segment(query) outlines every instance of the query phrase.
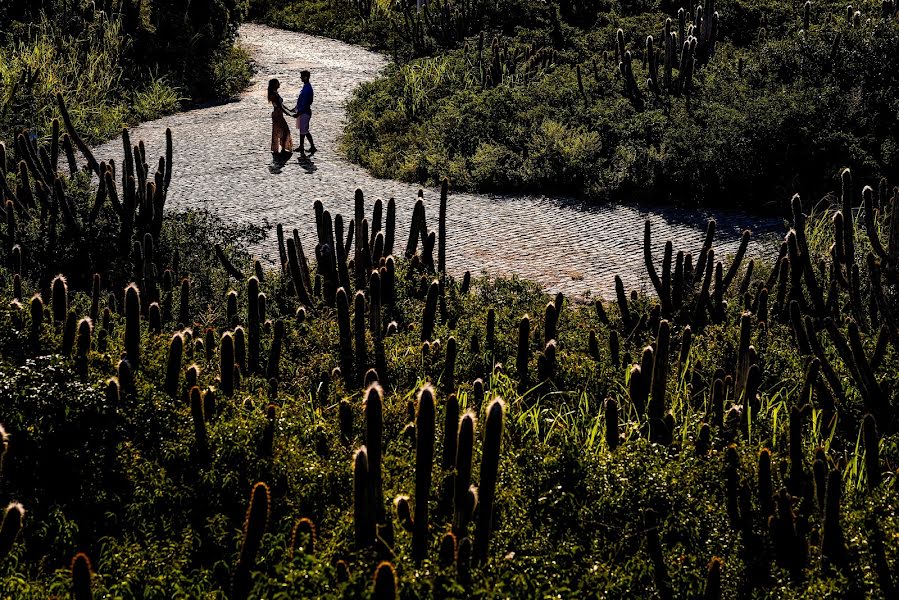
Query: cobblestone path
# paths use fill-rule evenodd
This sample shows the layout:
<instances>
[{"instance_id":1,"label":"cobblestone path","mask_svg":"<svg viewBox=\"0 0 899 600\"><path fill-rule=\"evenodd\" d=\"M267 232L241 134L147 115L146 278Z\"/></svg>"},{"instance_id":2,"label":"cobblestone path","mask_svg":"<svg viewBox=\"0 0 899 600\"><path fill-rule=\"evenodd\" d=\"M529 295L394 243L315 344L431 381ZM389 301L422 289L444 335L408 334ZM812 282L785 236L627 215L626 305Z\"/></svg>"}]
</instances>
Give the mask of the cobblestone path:
<instances>
[{"instance_id":1,"label":"cobblestone path","mask_svg":"<svg viewBox=\"0 0 899 600\"><path fill-rule=\"evenodd\" d=\"M240 30L241 40L251 49L258 68L252 86L237 102L180 113L133 128L132 141L144 140L151 158L163 154L165 127L172 127L175 149L169 207L208 207L228 220L282 223L287 231L297 227L307 248L314 245L315 226L313 203L320 199L328 211L352 219L355 188L364 190L368 217L376 197L397 199L397 245L406 237L419 186L374 178L342 157L335 146L345 119L345 104L355 86L375 78L388 62L383 56L341 42L246 23ZM620 275L629 289L650 289L642 259L643 222L648 218L652 222L654 249L659 263L665 240L672 239L676 250L698 252L709 216L717 219L716 255L723 256L734 253L742 228L752 228L754 240L749 253L770 255L770 243L759 240L783 232L782 222L736 214L610 205L595 207L565 199L542 197L497 197L451 192L447 217L448 239L447 266L451 273L515 274L539 282L545 289L580 296L588 293L614 296L614 275ZM270 150L271 110L266 101L267 80L278 77L285 103L291 106L299 90L301 69L310 69L315 90L312 129L319 151L308 164L292 160L279 172L272 172ZM437 190L424 190L429 229L437 227ZM121 142L115 139L96 150L98 159L114 158L121 165ZM278 255L273 231L269 239L253 252L270 261Z\"/></svg>"}]
</instances>

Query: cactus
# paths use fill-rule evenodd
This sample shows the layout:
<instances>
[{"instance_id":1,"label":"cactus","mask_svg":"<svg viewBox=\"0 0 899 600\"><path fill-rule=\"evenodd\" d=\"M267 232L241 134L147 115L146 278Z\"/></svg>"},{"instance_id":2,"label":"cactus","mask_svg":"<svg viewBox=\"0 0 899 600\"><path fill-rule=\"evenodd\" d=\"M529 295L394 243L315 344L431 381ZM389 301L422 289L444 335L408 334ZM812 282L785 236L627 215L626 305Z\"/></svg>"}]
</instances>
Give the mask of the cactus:
<instances>
[{"instance_id":1,"label":"cactus","mask_svg":"<svg viewBox=\"0 0 899 600\"><path fill-rule=\"evenodd\" d=\"M90 600L94 597L91 588L92 570L90 560L86 554L79 552L73 559L70 567L72 583L72 596L74 600Z\"/></svg>"},{"instance_id":2,"label":"cactus","mask_svg":"<svg viewBox=\"0 0 899 600\"><path fill-rule=\"evenodd\" d=\"M264 483L258 481L253 488L244 526L243 537L239 556L235 565L233 573L231 599L246 600L251 590L251 569L255 566L256 558L269 517L270 505L270 495L268 486Z\"/></svg>"},{"instance_id":3,"label":"cactus","mask_svg":"<svg viewBox=\"0 0 899 600\"><path fill-rule=\"evenodd\" d=\"M132 283L125 289L125 328L124 341L126 356L132 368L137 368L140 363L140 298L139 291L136 285Z\"/></svg>"},{"instance_id":4,"label":"cactus","mask_svg":"<svg viewBox=\"0 0 899 600\"><path fill-rule=\"evenodd\" d=\"M725 471L725 485L726 509L732 526L737 527L740 521L739 508L738 509L739 460L735 444L731 444L727 448L724 455Z\"/></svg>"},{"instance_id":5,"label":"cactus","mask_svg":"<svg viewBox=\"0 0 899 600\"><path fill-rule=\"evenodd\" d=\"M480 471L480 484L478 490L478 499L480 507L477 517L477 523L474 553L475 562L479 564L486 563L488 557L491 532L493 525L493 515L503 428L504 410L504 403L502 399L496 397L487 408L487 416Z\"/></svg>"},{"instance_id":6,"label":"cactus","mask_svg":"<svg viewBox=\"0 0 899 600\"><path fill-rule=\"evenodd\" d=\"M367 448L363 446L355 452L353 465L354 497L354 526L356 547L360 549L372 545L375 539L376 529L375 521L371 511L372 504L370 499L371 487L369 473Z\"/></svg>"},{"instance_id":7,"label":"cactus","mask_svg":"<svg viewBox=\"0 0 899 600\"><path fill-rule=\"evenodd\" d=\"M259 372L260 350L260 321L259 298L259 281L255 276L248 279L247 290L247 338L248 360L246 367L247 373L252 374Z\"/></svg>"},{"instance_id":8,"label":"cactus","mask_svg":"<svg viewBox=\"0 0 899 600\"><path fill-rule=\"evenodd\" d=\"M633 405L639 414L643 414L645 410L647 401L646 392L647 387L644 383L644 378L642 372L642 367L638 365L631 366L629 374L629 397ZM651 355L651 348L647 348L644 352L648 351Z\"/></svg>"},{"instance_id":9,"label":"cactus","mask_svg":"<svg viewBox=\"0 0 899 600\"><path fill-rule=\"evenodd\" d=\"M274 334L270 349L266 375L268 379L280 379L280 361L283 342L285 334L285 325L282 319L277 319L274 324Z\"/></svg>"},{"instance_id":10,"label":"cactus","mask_svg":"<svg viewBox=\"0 0 899 600\"><path fill-rule=\"evenodd\" d=\"M316 532L316 528L313 522L309 519L304 517L298 520L292 529L289 550L289 555L292 560L299 552L308 556L314 554L315 550Z\"/></svg>"},{"instance_id":11,"label":"cactus","mask_svg":"<svg viewBox=\"0 0 899 600\"><path fill-rule=\"evenodd\" d=\"M471 479L475 421L475 415L473 411L467 411L459 421L456 445L453 507L453 533L460 538L464 538L467 534L467 527L473 515L473 507L470 502L469 488Z\"/></svg>"},{"instance_id":12,"label":"cactus","mask_svg":"<svg viewBox=\"0 0 899 600\"><path fill-rule=\"evenodd\" d=\"M243 327L238 326L234 330L234 348L235 362L241 374L246 372L247 359L246 342L246 335ZM235 379L235 385L237 385L237 381Z\"/></svg>"},{"instance_id":13,"label":"cactus","mask_svg":"<svg viewBox=\"0 0 899 600\"><path fill-rule=\"evenodd\" d=\"M434 330L436 319L437 306L439 287L439 281L433 280L428 289L424 312L423 313L421 331L421 342L430 341L433 337Z\"/></svg>"},{"instance_id":14,"label":"cactus","mask_svg":"<svg viewBox=\"0 0 899 600\"><path fill-rule=\"evenodd\" d=\"M664 562L662 549L660 541L658 521L656 513L652 508L645 511L645 530L647 551L651 559L653 570L653 578L659 597L665 600L671 600L673 597L672 587L666 566Z\"/></svg>"},{"instance_id":15,"label":"cactus","mask_svg":"<svg viewBox=\"0 0 899 600\"><path fill-rule=\"evenodd\" d=\"M526 388L528 379L528 367L530 351L530 321L529 316L525 313L520 322L519 329L516 363L516 370L521 388Z\"/></svg>"},{"instance_id":16,"label":"cactus","mask_svg":"<svg viewBox=\"0 0 899 600\"><path fill-rule=\"evenodd\" d=\"M166 373L165 386L165 391L170 397L175 398L178 392L180 380L182 358L184 347L184 337L179 333L175 333L172 338L169 346Z\"/></svg>"},{"instance_id":17,"label":"cactus","mask_svg":"<svg viewBox=\"0 0 899 600\"><path fill-rule=\"evenodd\" d=\"M24 507L19 502L11 502L6 507L0 529L0 560L5 559L10 553L18 535L21 530L25 513Z\"/></svg>"},{"instance_id":18,"label":"cactus","mask_svg":"<svg viewBox=\"0 0 899 600\"><path fill-rule=\"evenodd\" d=\"M384 507L381 468L383 425L382 407L383 403L383 391L380 385L376 382L367 387L365 394L364 410L365 424L365 446L367 450L368 474L370 485L369 492L373 509L373 517L377 523L383 523L386 518Z\"/></svg>"},{"instance_id":19,"label":"cactus","mask_svg":"<svg viewBox=\"0 0 899 600\"><path fill-rule=\"evenodd\" d=\"M394 600L398 597L396 572L392 564L387 561L382 561L377 567L374 575L373 586L373 596L374 600Z\"/></svg>"},{"instance_id":20,"label":"cactus","mask_svg":"<svg viewBox=\"0 0 899 600\"><path fill-rule=\"evenodd\" d=\"M556 371L557 343L552 338L545 346L544 351L538 355L538 379L541 381L549 381L553 379Z\"/></svg>"},{"instance_id":21,"label":"cactus","mask_svg":"<svg viewBox=\"0 0 899 600\"><path fill-rule=\"evenodd\" d=\"M382 332L381 317L381 280L379 271L375 270L371 274L369 278L369 327L372 334L376 340L380 340Z\"/></svg>"},{"instance_id":22,"label":"cactus","mask_svg":"<svg viewBox=\"0 0 899 600\"><path fill-rule=\"evenodd\" d=\"M366 330L366 320L365 299L364 292L358 291L355 296L354 301L354 320L353 324L355 341L355 358L356 372L357 376L364 375L368 367L368 359L366 338L365 334Z\"/></svg>"},{"instance_id":23,"label":"cactus","mask_svg":"<svg viewBox=\"0 0 899 600\"><path fill-rule=\"evenodd\" d=\"M708 423L702 423L700 429L698 437L695 446L697 456L702 457L707 456L711 446L711 429Z\"/></svg>"},{"instance_id":24,"label":"cactus","mask_svg":"<svg viewBox=\"0 0 899 600\"><path fill-rule=\"evenodd\" d=\"M225 396L232 396L234 392L235 382L235 353L234 338L230 332L227 332L222 335L220 346L220 386L222 391Z\"/></svg>"},{"instance_id":25,"label":"cactus","mask_svg":"<svg viewBox=\"0 0 899 600\"><path fill-rule=\"evenodd\" d=\"M301 265L300 259L301 247L297 245L298 235L295 229L295 237L287 239L287 248L289 272L293 287L299 301L304 305L308 307L312 306L310 294L310 287L304 270L305 264Z\"/></svg>"},{"instance_id":26,"label":"cactus","mask_svg":"<svg viewBox=\"0 0 899 600\"><path fill-rule=\"evenodd\" d=\"M882 478L879 453L879 443L876 425L874 418L869 414L864 417L862 423L862 437L864 442L865 452L865 462L867 485L869 490L873 490L880 485Z\"/></svg>"},{"instance_id":27,"label":"cactus","mask_svg":"<svg viewBox=\"0 0 899 600\"><path fill-rule=\"evenodd\" d=\"M190 389L190 398L191 414L194 428L196 449L196 453L199 460L202 464L208 463L209 456L207 431L205 422L207 418L203 399L199 388L195 386Z\"/></svg>"},{"instance_id":28,"label":"cactus","mask_svg":"<svg viewBox=\"0 0 899 600\"><path fill-rule=\"evenodd\" d=\"M459 421L459 404L456 395L453 393L448 397L446 406L443 433L443 450L441 464L441 468L445 471L449 471L453 469L457 452L457 425Z\"/></svg>"},{"instance_id":29,"label":"cactus","mask_svg":"<svg viewBox=\"0 0 899 600\"><path fill-rule=\"evenodd\" d=\"M341 369L346 381L353 381L353 339L351 326L347 291L343 288L339 288L336 294L337 318L338 323Z\"/></svg>"},{"instance_id":30,"label":"cactus","mask_svg":"<svg viewBox=\"0 0 899 600\"><path fill-rule=\"evenodd\" d=\"M652 371L651 394L647 410L653 440L670 445L672 432L667 430L663 422L667 408L667 391L666 386L668 375L669 360L670 328L668 321L662 320L659 325L656 347L654 354L655 361Z\"/></svg>"},{"instance_id":31,"label":"cactus","mask_svg":"<svg viewBox=\"0 0 899 600\"><path fill-rule=\"evenodd\" d=\"M412 555L414 560L419 563L426 557L428 542L428 501L431 485L431 475L433 466L436 410L434 391L430 385L426 385L419 391L415 423L416 437L415 484L415 507L413 523Z\"/></svg>"},{"instance_id":32,"label":"cactus","mask_svg":"<svg viewBox=\"0 0 899 600\"><path fill-rule=\"evenodd\" d=\"M66 280L62 275L57 275L53 280L51 286L52 307L53 321L59 326L63 325L67 317L69 305L68 300L68 288Z\"/></svg>"},{"instance_id":33,"label":"cactus","mask_svg":"<svg viewBox=\"0 0 899 600\"><path fill-rule=\"evenodd\" d=\"M610 397L605 400L604 408L605 418L605 439L609 450L614 450L618 447L620 438L618 419L618 403Z\"/></svg>"}]
</instances>

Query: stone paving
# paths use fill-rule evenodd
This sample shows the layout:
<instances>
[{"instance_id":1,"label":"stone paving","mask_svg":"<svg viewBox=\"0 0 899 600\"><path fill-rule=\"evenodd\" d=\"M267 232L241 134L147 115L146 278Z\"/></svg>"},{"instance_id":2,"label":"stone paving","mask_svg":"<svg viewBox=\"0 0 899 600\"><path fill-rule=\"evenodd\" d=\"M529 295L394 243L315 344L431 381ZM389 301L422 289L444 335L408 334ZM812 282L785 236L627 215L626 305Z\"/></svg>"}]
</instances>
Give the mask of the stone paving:
<instances>
[{"instance_id":1,"label":"stone paving","mask_svg":"<svg viewBox=\"0 0 899 600\"><path fill-rule=\"evenodd\" d=\"M240 38L252 51L258 69L250 89L236 102L177 114L133 128L132 140L144 139L150 158L163 154L165 127L171 127L174 135L173 179L168 201L169 208L206 207L228 220L282 223L287 231L297 227L307 248L314 244L315 226L313 203L320 199L328 211L352 219L354 190L361 187L365 194L368 218L375 199L395 197L397 205L397 245L404 245L419 186L374 178L339 154L336 143L345 121L345 105L355 87L376 77L388 62L382 55L340 42L248 23L241 28ZM642 243L645 218L652 222L654 249L658 263L665 240L672 239L676 250L698 252L709 216L717 219L716 254L721 257L735 252L742 229L752 228L754 237L749 254L771 255L773 239L783 234L783 222L737 214L614 205L590 206L564 198L518 196L512 197L451 193L448 211L447 266L451 273L515 274L538 282L550 292L561 291L571 295L614 295L614 275L620 275L629 289L651 288L643 264ZM315 90L312 130L319 151L306 165L293 160L280 170L272 168L270 150L271 110L266 101L267 80L278 77L285 103L291 106L299 90L301 69L310 69ZM424 190L429 228L436 229L438 194L436 190ZM121 142L115 139L96 150L98 159L114 158L121 165ZM278 255L273 232L267 241L252 250L259 257L271 261Z\"/></svg>"}]
</instances>

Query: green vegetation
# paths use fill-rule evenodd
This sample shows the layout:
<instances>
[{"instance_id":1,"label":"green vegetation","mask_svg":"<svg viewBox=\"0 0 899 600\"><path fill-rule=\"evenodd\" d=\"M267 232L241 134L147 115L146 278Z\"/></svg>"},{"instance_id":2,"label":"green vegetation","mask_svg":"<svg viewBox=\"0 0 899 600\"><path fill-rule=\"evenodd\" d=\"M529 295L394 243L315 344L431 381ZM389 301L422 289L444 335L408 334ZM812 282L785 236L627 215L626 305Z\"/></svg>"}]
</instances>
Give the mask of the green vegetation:
<instances>
[{"instance_id":1,"label":"green vegetation","mask_svg":"<svg viewBox=\"0 0 899 600\"><path fill-rule=\"evenodd\" d=\"M717 0L697 11L697 4L656 0L629 2L436 0L416 21L414 4L406 12L374 4L366 21L352 3L291 2L268 10L268 22L367 44L390 54L397 60L380 79L358 89L349 107L343 148L348 156L378 176L432 184L447 176L458 189L541 192L630 201L640 199L787 211L782 199L797 193L814 200L839 187L834 175L845 166L867 180L899 177L899 100L894 92L899 84L899 21L895 2L862 2L847 13L846 3L822 0L806 4L781 0ZM697 46L684 54L691 28ZM666 45L666 28L675 37Z\"/></svg>"},{"instance_id":2,"label":"green vegetation","mask_svg":"<svg viewBox=\"0 0 899 600\"><path fill-rule=\"evenodd\" d=\"M517 279L454 278L441 273L454 239L444 220L453 203L444 184L436 226L419 200L407 233L396 221L394 201L368 203L360 191L350 220L317 203L314 241L277 227L278 266L267 271L244 250L266 232L233 230L206 214L163 213L170 185L178 185L171 147L157 162L125 134L122 165L98 164L72 126L60 97L55 133L46 145L21 137L15 147L0 146L3 260L0 266L0 421L3 425L0 500L8 503L0 530L0 596L20 598L479 597L896 597L897 482L899 191L881 182L874 191L843 171L841 200L807 216L794 196L791 227L775 261L744 257L749 231L734 258L715 254L713 221L702 248L676 248L671 241L655 256L648 222L645 231L645 263L656 296L638 296L618 282L617 301L576 304ZM54 169L59 154L72 166L68 175Z\"/></svg>"},{"instance_id":3,"label":"green vegetation","mask_svg":"<svg viewBox=\"0 0 899 600\"><path fill-rule=\"evenodd\" d=\"M55 93L64 92L75 124L90 144L116 136L124 124L154 119L190 103L230 97L248 85L250 73L248 52L234 44L237 29L247 9L244 0L217 0L213 2L174 2L169 0L84 2L69 0L44 0L37 2L11 0L0 5L0 139L12 140L22 126L44 141L50 139L52 117L56 110Z\"/></svg>"}]
</instances>

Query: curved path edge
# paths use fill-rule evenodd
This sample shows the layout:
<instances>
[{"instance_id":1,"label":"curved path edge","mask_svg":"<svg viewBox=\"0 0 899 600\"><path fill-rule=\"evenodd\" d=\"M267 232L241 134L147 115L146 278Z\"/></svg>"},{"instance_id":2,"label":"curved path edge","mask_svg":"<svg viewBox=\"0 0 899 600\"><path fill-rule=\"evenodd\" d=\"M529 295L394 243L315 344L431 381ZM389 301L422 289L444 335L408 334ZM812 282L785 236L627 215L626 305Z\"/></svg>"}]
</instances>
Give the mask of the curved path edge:
<instances>
[{"instance_id":1,"label":"curved path edge","mask_svg":"<svg viewBox=\"0 0 899 600\"><path fill-rule=\"evenodd\" d=\"M258 69L250 88L236 102L175 114L131 129L132 141L144 140L150 157L161 155L166 127L172 128L174 139L173 182L169 194L168 208L206 207L229 221L281 224L287 229L297 228L306 244L314 244L315 226L313 203L319 199L330 213L352 218L355 189L362 188L366 198L366 212L369 216L376 198L397 200L397 240L405 240L419 186L375 178L340 155L336 145L345 121L345 106L354 88L377 77L388 61L381 55L333 40L246 23L240 30L240 40L250 48ZM519 276L537 282L549 292L561 291L571 296L614 295L614 275L620 275L628 289L651 290L643 263L643 229L646 218L652 223L654 253L660 263L665 240L672 240L676 250L699 252L708 218L717 219L716 255L734 254L744 227L754 231L750 255L770 255L771 239L783 234L783 221L734 213L617 205L587 206L569 199L540 196L495 196L451 192L447 220L448 238L447 269L456 276L464 272ZM282 169L272 168L270 151L271 111L265 100L268 79L278 78L287 105L297 96L302 69L310 69L315 90L312 129L319 152L308 162L291 161ZM95 149L98 159L114 159L121 165L121 140L113 140ZM436 228L438 191L426 189L424 194L429 228ZM278 255L274 235L252 250L257 257L273 262Z\"/></svg>"}]
</instances>

